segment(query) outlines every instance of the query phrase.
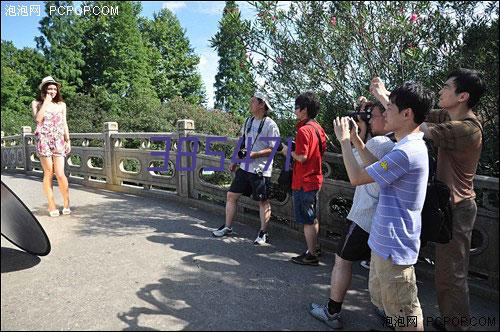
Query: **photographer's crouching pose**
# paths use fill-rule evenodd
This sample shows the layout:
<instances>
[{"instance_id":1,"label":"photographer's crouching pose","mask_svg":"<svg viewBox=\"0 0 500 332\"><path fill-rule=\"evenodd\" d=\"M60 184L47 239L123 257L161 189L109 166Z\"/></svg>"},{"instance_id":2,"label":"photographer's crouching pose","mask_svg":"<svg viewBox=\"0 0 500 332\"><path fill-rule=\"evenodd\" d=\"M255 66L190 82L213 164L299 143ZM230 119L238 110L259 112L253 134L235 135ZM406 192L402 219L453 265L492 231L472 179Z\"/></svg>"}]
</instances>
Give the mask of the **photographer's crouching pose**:
<instances>
[{"instance_id":1,"label":"photographer's crouching pose","mask_svg":"<svg viewBox=\"0 0 500 332\"><path fill-rule=\"evenodd\" d=\"M351 136L348 117L338 118L334 121L335 134L341 143L344 163L351 183L356 186L376 182L380 187L379 202L373 218L368 243L371 249L371 257L369 279L369 287L372 303L378 308L383 308L387 317L386 323L398 329L423 330L423 316L417 293L416 279L413 265L416 263L420 247L421 215L426 193L429 167L427 149L419 127L433 106L432 93L424 89L422 85L414 83L406 83L390 94L384 115L386 120L386 130L394 132L397 143L391 151L379 160L373 159L371 164L365 168L358 165L351 148ZM394 325L401 320L405 320L406 326Z\"/></svg>"},{"instance_id":2,"label":"photographer's crouching pose","mask_svg":"<svg viewBox=\"0 0 500 332\"><path fill-rule=\"evenodd\" d=\"M338 247L335 257L335 263L331 274L330 295L329 301L326 305L322 305L314 303L310 304L310 314L333 328L342 328L341 310L344 299L352 279L352 265L354 261L370 260L370 248L367 244L373 216L377 207L380 189L376 182L363 185L357 186L354 194L352 207L347 217L347 221L350 225ZM383 114L385 110L380 103L371 103L362 98L361 111L354 115L359 132L355 126L351 133L351 141L354 147L353 152L358 164L368 166L373 154L375 158L380 159L392 150L395 144L386 134L388 133L384 126L386 122ZM379 308L380 313L383 313L383 309ZM374 137L370 139L370 133Z\"/></svg>"},{"instance_id":3,"label":"photographer's crouching pose","mask_svg":"<svg viewBox=\"0 0 500 332\"><path fill-rule=\"evenodd\" d=\"M258 138L276 137L279 138L280 134L277 124L267 114L273 110L266 96L261 93L255 93L251 99L250 110L252 117L246 119L241 130L241 135L243 138L243 144L246 144L249 137L251 138L251 146L247 146L239 151L239 159L250 158L249 162L242 162L237 170L237 164L230 163L230 171L236 173L229 190L227 194L226 211L226 219L223 225L213 232L214 236L221 237L232 233L232 227L233 219L236 213L237 201L241 195L250 196L259 203L261 226L254 244L260 245L269 242L269 235L267 231L271 212L271 207L269 199L269 195L272 167L272 161L265 170L268 161L268 157L272 152L274 144L278 144L279 140L271 141Z\"/></svg>"}]
</instances>

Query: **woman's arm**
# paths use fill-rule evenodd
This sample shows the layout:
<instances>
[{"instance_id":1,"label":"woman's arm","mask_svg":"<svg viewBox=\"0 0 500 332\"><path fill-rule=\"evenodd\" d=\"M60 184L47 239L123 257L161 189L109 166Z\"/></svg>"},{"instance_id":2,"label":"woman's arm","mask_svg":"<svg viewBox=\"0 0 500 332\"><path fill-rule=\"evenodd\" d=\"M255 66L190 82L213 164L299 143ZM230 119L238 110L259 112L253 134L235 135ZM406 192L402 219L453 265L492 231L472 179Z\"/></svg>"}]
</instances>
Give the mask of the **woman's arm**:
<instances>
[{"instance_id":1,"label":"woman's arm","mask_svg":"<svg viewBox=\"0 0 500 332\"><path fill-rule=\"evenodd\" d=\"M64 138L65 142L70 142L69 129L67 123L67 118L66 114L67 112L66 105L67 104L63 103L63 111L64 129Z\"/></svg>"},{"instance_id":2,"label":"woman's arm","mask_svg":"<svg viewBox=\"0 0 500 332\"><path fill-rule=\"evenodd\" d=\"M46 94L44 99L43 102L39 103L38 101L34 100L32 103L32 107L33 115L35 119L36 122L39 123L43 122L45 112L52 101L52 97L48 94Z\"/></svg>"},{"instance_id":3,"label":"woman's arm","mask_svg":"<svg viewBox=\"0 0 500 332\"><path fill-rule=\"evenodd\" d=\"M64 132L65 150L66 154L69 154L71 151L71 143L69 133L69 129L67 123L66 109L66 105L67 104L63 103L63 112L64 128Z\"/></svg>"}]
</instances>

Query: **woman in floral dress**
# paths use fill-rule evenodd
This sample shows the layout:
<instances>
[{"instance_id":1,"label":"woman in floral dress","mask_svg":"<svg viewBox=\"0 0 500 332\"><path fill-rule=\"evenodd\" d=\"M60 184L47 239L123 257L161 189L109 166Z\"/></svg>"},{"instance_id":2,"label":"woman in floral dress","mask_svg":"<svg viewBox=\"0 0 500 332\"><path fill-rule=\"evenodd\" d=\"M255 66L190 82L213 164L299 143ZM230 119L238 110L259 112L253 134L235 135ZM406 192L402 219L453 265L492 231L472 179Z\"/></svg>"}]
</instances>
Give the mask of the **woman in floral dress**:
<instances>
[{"instance_id":1,"label":"woman in floral dress","mask_svg":"<svg viewBox=\"0 0 500 332\"><path fill-rule=\"evenodd\" d=\"M63 197L63 214L71 214L70 208L68 182L64 172L65 160L66 155L71 151L68 126L66 120L66 105L63 101L60 91L60 84L49 76L44 78L39 86L40 92L40 96L32 102L32 107L33 115L37 124L35 132L36 148L37 156L39 157L44 173L43 184L43 188L48 200L48 207L49 215L53 217L59 216L59 211L56 206L53 191L53 177L55 173L57 179L60 191Z\"/></svg>"}]
</instances>

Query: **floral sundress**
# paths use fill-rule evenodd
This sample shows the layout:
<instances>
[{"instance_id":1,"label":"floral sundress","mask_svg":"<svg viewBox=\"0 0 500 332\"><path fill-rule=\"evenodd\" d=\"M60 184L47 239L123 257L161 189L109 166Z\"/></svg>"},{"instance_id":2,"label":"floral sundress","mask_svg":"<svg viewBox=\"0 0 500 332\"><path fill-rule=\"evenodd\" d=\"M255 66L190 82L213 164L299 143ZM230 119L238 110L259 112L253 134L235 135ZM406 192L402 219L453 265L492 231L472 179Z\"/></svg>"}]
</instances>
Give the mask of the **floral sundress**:
<instances>
[{"instance_id":1,"label":"floral sundress","mask_svg":"<svg viewBox=\"0 0 500 332\"><path fill-rule=\"evenodd\" d=\"M36 151L38 156L46 157L57 156L65 157L66 155L64 136L64 125L63 108L59 106L57 111L45 112L43 122L38 123L35 131Z\"/></svg>"}]
</instances>

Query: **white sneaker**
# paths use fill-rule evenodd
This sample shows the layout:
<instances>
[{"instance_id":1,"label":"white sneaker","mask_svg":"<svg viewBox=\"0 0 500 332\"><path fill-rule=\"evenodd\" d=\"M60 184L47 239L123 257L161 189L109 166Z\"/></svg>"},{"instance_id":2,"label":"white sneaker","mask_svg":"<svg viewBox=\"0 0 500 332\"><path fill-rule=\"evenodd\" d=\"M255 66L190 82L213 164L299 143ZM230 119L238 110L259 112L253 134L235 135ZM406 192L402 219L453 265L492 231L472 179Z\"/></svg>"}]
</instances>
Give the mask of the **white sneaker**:
<instances>
[{"instance_id":1,"label":"white sneaker","mask_svg":"<svg viewBox=\"0 0 500 332\"><path fill-rule=\"evenodd\" d=\"M50 211L49 210L49 215L52 217L57 217L61 214L60 213L58 209Z\"/></svg>"},{"instance_id":2,"label":"white sneaker","mask_svg":"<svg viewBox=\"0 0 500 332\"><path fill-rule=\"evenodd\" d=\"M265 234L263 231L259 231L259 233L255 241L254 242L255 245L263 245L267 243L268 243L268 235L267 231Z\"/></svg>"},{"instance_id":3,"label":"white sneaker","mask_svg":"<svg viewBox=\"0 0 500 332\"><path fill-rule=\"evenodd\" d=\"M224 236L232 233L232 229L231 227L227 227L224 225L222 225L216 230L212 232L213 236L218 237L222 237Z\"/></svg>"},{"instance_id":4,"label":"white sneaker","mask_svg":"<svg viewBox=\"0 0 500 332\"><path fill-rule=\"evenodd\" d=\"M314 304L310 304L309 309L310 307L310 314L317 319L323 322L327 325L333 329L341 329L343 326L342 318L340 313L336 313L331 316L328 311L327 306L323 305Z\"/></svg>"},{"instance_id":5,"label":"white sneaker","mask_svg":"<svg viewBox=\"0 0 500 332\"><path fill-rule=\"evenodd\" d=\"M70 208L63 208L62 213L64 215L70 215L71 213L71 212Z\"/></svg>"}]
</instances>

